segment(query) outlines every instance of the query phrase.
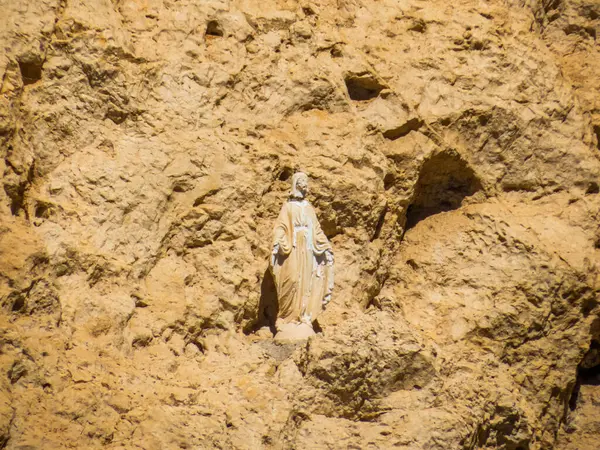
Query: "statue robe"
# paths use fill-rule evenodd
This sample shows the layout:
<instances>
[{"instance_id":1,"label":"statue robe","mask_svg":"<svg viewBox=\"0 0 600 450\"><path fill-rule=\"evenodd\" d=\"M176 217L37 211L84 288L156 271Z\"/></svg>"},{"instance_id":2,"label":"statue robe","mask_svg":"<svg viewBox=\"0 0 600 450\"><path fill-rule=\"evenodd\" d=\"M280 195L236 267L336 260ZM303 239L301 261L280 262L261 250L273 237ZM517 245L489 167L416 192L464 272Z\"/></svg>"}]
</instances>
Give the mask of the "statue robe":
<instances>
[{"instance_id":1,"label":"statue robe","mask_svg":"<svg viewBox=\"0 0 600 450\"><path fill-rule=\"evenodd\" d=\"M274 241L273 246L278 245L279 249L278 254L272 258L272 271L277 291L279 309L278 320L286 322L302 322L309 323L317 318L323 307L323 300L326 295L330 294L333 287L333 264L327 264L325 253L332 248L321 228L312 205L306 200L289 199L283 206L274 228Z\"/></svg>"}]
</instances>

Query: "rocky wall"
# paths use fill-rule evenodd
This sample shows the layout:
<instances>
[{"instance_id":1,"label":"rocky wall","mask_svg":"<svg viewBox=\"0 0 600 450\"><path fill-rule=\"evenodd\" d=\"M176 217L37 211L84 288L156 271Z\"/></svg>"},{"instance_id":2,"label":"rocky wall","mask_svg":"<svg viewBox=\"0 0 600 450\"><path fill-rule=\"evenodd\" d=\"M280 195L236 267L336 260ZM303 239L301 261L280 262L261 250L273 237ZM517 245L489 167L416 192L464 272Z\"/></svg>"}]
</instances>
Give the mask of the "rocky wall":
<instances>
[{"instance_id":1,"label":"rocky wall","mask_svg":"<svg viewBox=\"0 0 600 450\"><path fill-rule=\"evenodd\" d=\"M0 448L15 450L56 448L157 449L193 448L252 449L597 449L600 445L598 421L600 316L598 288L600 190L598 56L599 6L591 0L529 1L318 0L311 2L276 0L44 0L33 2L0 0L0 165L3 174L0 203ZM310 198L337 257L334 299L319 320L320 333L302 345L279 345L271 337L274 291L267 269L272 227L296 169L311 176Z\"/></svg>"}]
</instances>

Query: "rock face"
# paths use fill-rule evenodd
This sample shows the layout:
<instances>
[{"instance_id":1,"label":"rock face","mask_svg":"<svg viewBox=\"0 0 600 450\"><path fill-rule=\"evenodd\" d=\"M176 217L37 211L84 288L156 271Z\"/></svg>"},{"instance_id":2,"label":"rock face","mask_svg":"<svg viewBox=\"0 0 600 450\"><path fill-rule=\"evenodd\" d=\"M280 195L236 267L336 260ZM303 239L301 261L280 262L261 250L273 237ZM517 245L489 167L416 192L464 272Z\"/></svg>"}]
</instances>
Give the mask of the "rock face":
<instances>
[{"instance_id":1,"label":"rock face","mask_svg":"<svg viewBox=\"0 0 600 450\"><path fill-rule=\"evenodd\" d=\"M139 449L203 448L272 449L402 448L407 449L600 449L600 318L598 269L600 262L600 90L600 6L593 0L423 2L419 0L260 1L4 0L0 2L0 167L3 173L0 206L0 449L76 448ZM277 344L268 330L275 287L267 269L273 224L295 171L307 171L312 181L310 198L336 254L336 286L332 302L319 319L320 333L301 344Z\"/></svg>"}]
</instances>

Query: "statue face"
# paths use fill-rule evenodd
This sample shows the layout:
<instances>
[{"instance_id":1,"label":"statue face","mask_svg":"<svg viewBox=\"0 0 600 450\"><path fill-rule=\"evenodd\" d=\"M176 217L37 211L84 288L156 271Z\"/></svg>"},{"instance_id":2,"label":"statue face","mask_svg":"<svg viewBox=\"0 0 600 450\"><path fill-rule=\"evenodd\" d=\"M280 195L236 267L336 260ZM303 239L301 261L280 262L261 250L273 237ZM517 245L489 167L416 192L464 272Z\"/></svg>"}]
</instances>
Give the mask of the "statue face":
<instances>
[{"instance_id":1,"label":"statue face","mask_svg":"<svg viewBox=\"0 0 600 450\"><path fill-rule=\"evenodd\" d=\"M308 181L307 177L300 177L297 182L296 186L299 192L301 192L303 196L307 196L306 195L308 191Z\"/></svg>"}]
</instances>

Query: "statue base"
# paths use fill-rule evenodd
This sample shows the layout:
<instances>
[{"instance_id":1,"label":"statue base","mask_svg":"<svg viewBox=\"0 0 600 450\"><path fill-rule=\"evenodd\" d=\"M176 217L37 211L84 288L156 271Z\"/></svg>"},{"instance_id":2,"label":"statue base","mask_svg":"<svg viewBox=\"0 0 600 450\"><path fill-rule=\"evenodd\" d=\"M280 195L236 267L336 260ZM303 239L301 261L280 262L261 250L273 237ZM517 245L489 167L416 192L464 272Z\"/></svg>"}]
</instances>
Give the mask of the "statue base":
<instances>
[{"instance_id":1,"label":"statue base","mask_svg":"<svg viewBox=\"0 0 600 450\"><path fill-rule=\"evenodd\" d=\"M289 323L285 324L277 325L277 333L273 339L278 342L291 342L303 340L307 340L310 336L314 336L316 334L310 325L303 323Z\"/></svg>"}]
</instances>

